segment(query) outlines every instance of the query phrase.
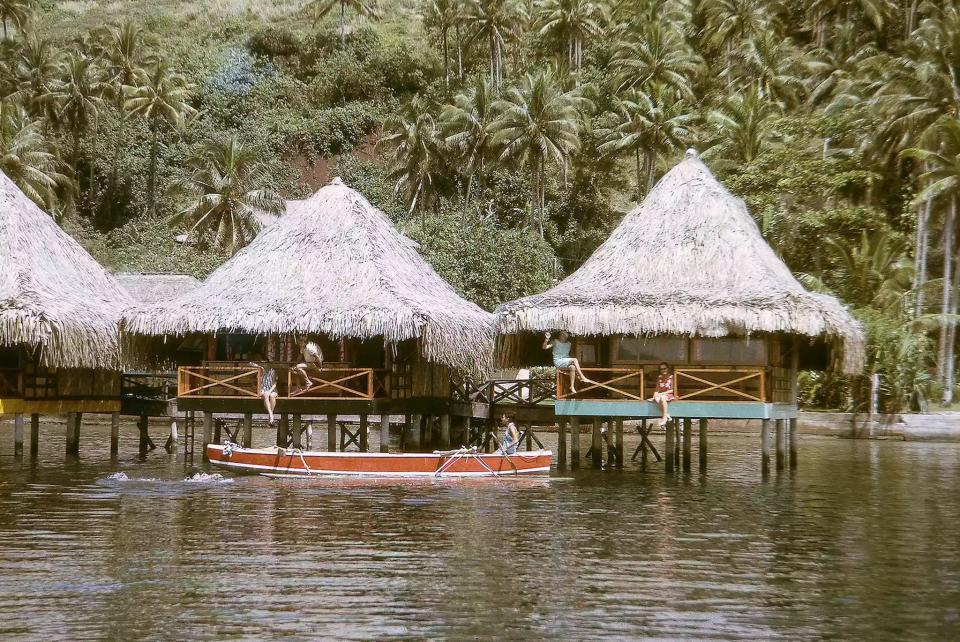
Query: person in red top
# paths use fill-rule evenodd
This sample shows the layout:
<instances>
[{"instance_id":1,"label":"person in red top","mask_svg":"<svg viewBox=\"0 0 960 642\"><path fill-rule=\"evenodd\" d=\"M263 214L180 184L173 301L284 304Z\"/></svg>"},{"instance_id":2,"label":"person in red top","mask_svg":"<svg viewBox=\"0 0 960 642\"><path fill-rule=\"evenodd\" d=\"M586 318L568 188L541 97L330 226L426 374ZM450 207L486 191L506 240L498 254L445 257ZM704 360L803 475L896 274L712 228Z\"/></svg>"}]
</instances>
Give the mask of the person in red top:
<instances>
[{"instance_id":1,"label":"person in red top","mask_svg":"<svg viewBox=\"0 0 960 642\"><path fill-rule=\"evenodd\" d=\"M659 373L657 381L657 388L651 400L659 405L662 412L662 416L659 423L660 427L664 427L668 421L672 419L669 413L668 407L668 403L674 400L675 396L674 391L674 377L672 369L666 362L659 363Z\"/></svg>"}]
</instances>

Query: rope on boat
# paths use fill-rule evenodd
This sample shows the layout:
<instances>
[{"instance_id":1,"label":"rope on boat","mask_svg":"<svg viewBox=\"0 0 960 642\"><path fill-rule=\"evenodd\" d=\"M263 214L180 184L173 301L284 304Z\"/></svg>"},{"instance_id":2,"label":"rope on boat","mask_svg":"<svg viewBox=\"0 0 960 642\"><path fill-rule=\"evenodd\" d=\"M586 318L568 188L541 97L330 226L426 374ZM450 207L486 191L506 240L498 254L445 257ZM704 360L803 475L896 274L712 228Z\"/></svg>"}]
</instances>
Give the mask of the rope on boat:
<instances>
[{"instance_id":1,"label":"rope on boat","mask_svg":"<svg viewBox=\"0 0 960 642\"><path fill-rule=\"evenodd\" d=\"M223 445L222 451L223 457L230 457L233 452L243 450L243 447L239 444L227 440Z\"/></svg>"},{"instance_id":2,"label":"rope on boat","mask_svg":"<svg viewBox=\"0 0 960 642\"><path fill-rule=\"evenodd\" d=\"M448 451L435 451L435 453L445 460L436 470L435 476L439 477L443 474L459 460L471 458L476 459L485 470L495 477L501 474L491 468L478 453L478 447L474 446L470 448L462 447L456 450ZM514 469L516 472L516 466L514 465Z\"/></svg>"}]
</instances>

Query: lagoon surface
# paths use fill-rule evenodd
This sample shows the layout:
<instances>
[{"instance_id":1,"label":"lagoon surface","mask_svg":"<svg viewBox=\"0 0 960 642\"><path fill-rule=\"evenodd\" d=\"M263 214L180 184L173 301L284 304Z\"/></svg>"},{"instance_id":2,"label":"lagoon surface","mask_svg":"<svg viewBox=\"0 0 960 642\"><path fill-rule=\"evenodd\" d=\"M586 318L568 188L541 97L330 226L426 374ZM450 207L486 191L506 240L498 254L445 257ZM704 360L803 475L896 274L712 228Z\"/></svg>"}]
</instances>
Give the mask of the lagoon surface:
<instances>
[{"instance_id":1,"label":"lagoon surface","mask_svg":"<svg viewBox=\"0 0 960 642\"><path fill-rule=\"evenodd\" d=\"M398 481L343 479L296 481L193 475L206 469L159 450L139 461L133 432L124 432L118 462L108 458L108 427L83 427L80 462L64 462L63 426L42 426L39 462L13 460L11 426L0 429L0 636L13 639L414 638L579 638L612 637L946 639L960 637L960 445L801 437L799 469L761 479L758 435L712 436L709 471L665 477L661 465L627 464L623 471L561 471L548 480ZM627 437L628 457L636 443Z\"/></svg>"}]
</instances>

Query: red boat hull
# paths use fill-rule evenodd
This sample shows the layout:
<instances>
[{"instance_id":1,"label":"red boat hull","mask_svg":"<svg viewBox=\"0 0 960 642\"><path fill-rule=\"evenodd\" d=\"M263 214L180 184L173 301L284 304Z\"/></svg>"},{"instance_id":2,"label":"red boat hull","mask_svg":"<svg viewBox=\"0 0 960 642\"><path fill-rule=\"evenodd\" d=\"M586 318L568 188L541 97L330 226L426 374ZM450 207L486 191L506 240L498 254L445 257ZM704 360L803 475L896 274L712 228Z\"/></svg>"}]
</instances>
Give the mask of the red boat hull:
<instances>
[{"instance_id":1,"label":"red boat hull","mask_svg":"<svg viewBox=\"0 0 960 642\"><path fill-rule=\"evenodd\" d=\"M549 473L553 452L544 450L518 453L511 455L454 452L442 454L430 453L395 454L378 453L298 451L279 448L253 449L229 448L225 451L224 446L209 444L206 450L211 464L239 471L277 476L291 476L302 477L324 475L376 476L393 477L426 477L439 476L472 477Z\"/></svg>"}]
</instances>

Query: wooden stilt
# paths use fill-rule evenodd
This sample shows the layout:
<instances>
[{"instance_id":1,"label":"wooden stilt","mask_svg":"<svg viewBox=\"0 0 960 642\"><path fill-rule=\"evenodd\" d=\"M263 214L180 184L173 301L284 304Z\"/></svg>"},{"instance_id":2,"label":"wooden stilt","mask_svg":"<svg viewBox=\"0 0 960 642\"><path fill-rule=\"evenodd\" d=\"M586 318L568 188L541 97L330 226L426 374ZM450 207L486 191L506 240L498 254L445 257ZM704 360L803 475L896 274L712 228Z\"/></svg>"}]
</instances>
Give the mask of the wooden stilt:
<instances>
[{"instance_id":1,"label":"wooden stilt","mask_svg":"<svg viewBox=\"0 0 960 642\"><path fill-rule=\"evenodd\" d=\"M31 460L35 460L38 456L39 446L39 432L40 414L35 413L31 415L30 446L30 456Z\"/></svg>"},{"instance_id":2,"label":"wooden stilt","mask_svg":"<svg viewBox=\"0 0 960 642\"><path fill-rule=\"evenodd\" d=\"M276 446L285 448L288 444L289 424L287 414L281 414L277 423Z\"/></svg>"},{"instance_id":3,"label":"wooden stilt","mask_svg":"<svg viewBox=\"0 0 960 642\"><path fill-rule=\"evenodd\" d=\"M389 453L390 429L390 416L388 412L383 412L381 415L380 440L379 451L382 453Z\"/></svg>"},{"instance_id":4,"label":"wooden stilt","mask_svg":"<svg viewBox=\"0 0 960 642\"><path fill-rule=\"evenodd\" d=\"M797 434L797 418L791 418L789 421L789 467L794 470L797 466L798 451Z\"/></svg>"},{"instance_id":5,"label":"wooden stilt","mask_svg":"<svg viewBox=\"0 0 960 642\"><path fill-rule=\"evenodd\" d=\"M675 468L679 470L681 465L681 452L682 430L683 426L680 420L676 419L672 420L675 425L674 461Z\"/></svg>"},{"instance_id":6,"label":"wooden stilt","mask_svg":"<svg viewBox=\"0 0 960 642\"><path fill-rule=\"evenodd\" d=\"M422 419L420 415L413 415L412 418L411 428L409 437L408 446L413 452L419 451L421 444L421 421Z\"/></svg>"},{"instance_id":7,"label":"wooden stilt","mask_svg":"<svg viewBox=\"0 0 960 642\"><path fill-rule=\"evenodd\" d=\"M708 420L704 418L699 420L699 446L698 450L699 458L699 464L701 472L705 472L707 465L707 457L708 451L707 436Z\"/></svg>"},{"instance_id":8,"label":"wooden stilt","mask_svg":"<svg viewBox=\"0 0 960 642\"><path fill-rule=\"evenodd\" d=\"M470 437L472 426L472 416L468 416L464 418L463 434L460 440L460 445L468 445Z\"/></svg>"},{"instance_id":9,"label":"wooden stilt","mask_svg":"<svg viewBox=\"0 0 960 642\"><path fill-rule=\"evenodd\" d=\"M763 419L761 422L761 456L762 472L765 474L769 472L770 464L771 447L770 438L770 419Z\"/></svg>"},{"instance_id":10,"label":"wooden stilt","mask_svg":"<svg viewBox=\"0 0 960 642\"><path fill-rule=\"evenodd\" d=\"M213 413L206 411L203 414L202 448L202 455L203 461L208 462L207 445L213 442L213 432L214 418Z\"/></svg>"},{"instance_id":11,"label":"wooden stilt","mask_svg":"<svg viewBox=\"0 0 960 642\"><path fill-rule=\"evenodd\" d=\"M533 432L533 426L532 422L528 421L525 425L525 448L527 452L533 450L533 442L532 438Z\"/></svg>"},{"instance_id":12,"label":"wooden stilt","mask_svg":"<svg viewBox=\"0 0 960 642\"><path fill-rule=\"evenodd\" d=\"M22 413L16 413L14 420L14 455L16 459L21 459L23 455L24 435L24 417Z\"/></svg>"},{"instance_id":13,"label":"wooden stilt","mask_svg":"<svg viewBox=\"0 0 960 642\"><path fill-rule=\"evenodd\" d=\"M648 449L645 443L641 437L641 443L640 447L641 453L641 464L644 469L647 465ZM642 434L645 435L647 434L647 425L648 421L645 417L641 421L641 426Z\"/></svg>"},{"instance_id":14,"label":"wooden stilt","mask_svg":"<svg viewBox=\"0 0 960 642\"><path fill-rule=\"evenodd\" d=\"M570 433L571 437L570 448L570 463L572 469L579 469L580 465L580 417L572 417L570 421Z\"/></svg>"},{"instance_id":15,"label":"wooden stilt","mask_svg":"<svg viewBox=\"0 0 960 642\"><path fill-rule=\"evenodd\" d=\"M251 448L253 444L252 425L252 413L244 413L243 417L242 436L242 446L245 448Z\"/></svg>"},{"instance_id":16,"label":"wooden stilt","mask_svg":"<svg viewBox=\"0 0 960 642\"><path fill-rule=\"evenodd\" d=\"M178 428L176 418L175 416L169 418L169 431L168 438L165 443L165 450L169 453L174 453L178 439Z\"/></svg>"},{"instance_id":17,"label":"wooden stilt","mask_svg":"<svg viewBox=\"0 0 960 642\"><path fill-rule=\"evenodd\" d=\"M400 444L399 444L401 452L406 452L410 446L412 437L413 416L408 414L409 415L404 415L404 422L401 429L400 440Z\"/></svg>"},{"instance_id":18,"label":"wooden stilt","mask_svg":"<svg viewBox=\"0 0 960 642\"><path fill-rule=\"evenodd\" d=\"M327 414L327 450L334 453L337 449L337 414Z\"/></svg>"},{"instance_id":19,"label":"wooden stilt","mask_svg":"<svg viewBox=\"0 0 960 642\"><path fill-rule=\"evenodd\" d=\"M75 417L76 413L68 411L66 419L65 438L66 445L65 449L67 455L72 455L76 454L76 449L74 445L74 431Z\"/></svg>"},{"instance_id":20,"label":"wooden stilt","mask_svg":"<svg viewBox=\"0 0 960 642\"><path fill-rule=\"evenodd\" d=\"M564 467L567 462L566 434L567 422L566 417L560 417L558 423L558 434L557 455L558 467Z\"/></svg>"},{"instance_id":21,"label":"wooden stilt","mask_svg":"<svg viewBox=\"0 0 960 642\"><path fill-rule=\"evenodd\" d=\"M302 449L302 418L300 414L294 414L292 418L292 446L297 449Z\"/></svg>"},{"instance_id":22,"label":"wooden stilt","mask_svg":"<svg viewBox=\"0 0 960 642\"><path fill-rule=\"evenodd\" d=\"M140 457L145 456L149 449L149 445L150 441L149 434L148 417L145 415L140 415L137 424L139 435L138 450Z\"/></svg>"},{"instance_id":23,"label":"wooden stilt","mask_svg":"<svg viewBox=\"0 0 960 642\"><path fill-rule=\"evenodd\" d=\"M359 443L360 452L368 452L369 448L368 437L369 422L368 424L369 417L365 414L361 414L360 419L359 432L360 430Z\"/></svg>"},{"instance_id":24,"label":"wooden stilt","mask_svg":"<svg viewBox=\"0 0 960 642\"><path fill-rule=\"evenodd\" d=\"M673 473L676 462L675 458L676 442L676 422L672 420L666 423L665 463L665 473Z\"/></svg>"},{"instance_id":25,"label":"wooden stilt","mask_svg":"<svg viewBox=\"0 0 960 642\"><path fill-rule=\"evenodd\" d=\"M692 426L692 418L684 418L683 421L682 459L683 469L684 472L689 472L691 467Z\"/></svg>"},{"instance_id":26,"label":"wooden stilt","mask_svg":"<svg viewBox=\"0 0 960 642\"><path fill-rule=\"evenodd\" d=\"M594 417L593 422L591 448L591 459L593 467L601 467L603 462L603 444L601 434L601 429L602 421L600 417Z\"/></svg>"},{"instance_id":27,"label":"wooden stilt","mask_svg":"<svg viewBox=\"0 0 960 642\"><path fill-rule=\"evenodd\" d=\"M115 412L111 414L111 423L110 446L110 455L111 459L117 459L119 448L119 433L120 417L119 413Z\"/></svg>"},{"instance_id":28,"label":"wooden stilt","mask_svg":"<svg viewBox=\"0 0 960 642\"><path fill-rule=\"evenodd\" d=\"M617 468L622 468L624 461L624 447L623 428L624 420L621 418L617 418L615 424L616 433L615 438L615 450L616 464Z\"/></svg>"},{"instance_id":29,"label":"wooden stilt","mask_svg":"<svg viewBox=\"0 0 960 642\"><path fill-rule=\"evenodd\" d=\"M783 419L776 419L776 470L784 470L786 463L786 450L785 427L786 421Z\"/></svg>"},{"instance_id":30,"label":"wooden stilt","mask_svg":"<svg viewBox=\"0 0 960 642\"><path fill-rule=\"evenodd\" d=\"M451 439L450 438L450 425L451 419L449 414L444 414L440 416L440 449L446 450L450 448Z\"/></svg>"}]
</instances>

